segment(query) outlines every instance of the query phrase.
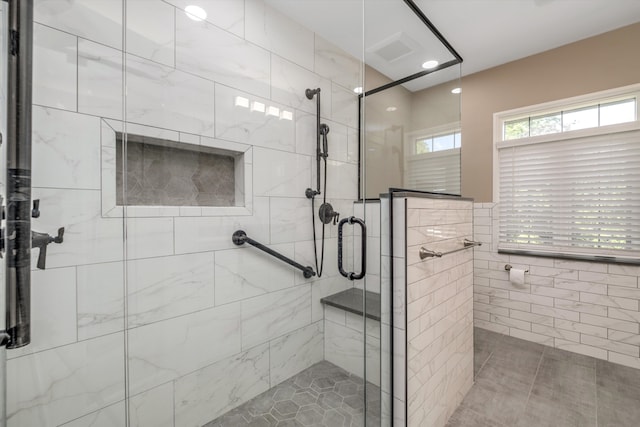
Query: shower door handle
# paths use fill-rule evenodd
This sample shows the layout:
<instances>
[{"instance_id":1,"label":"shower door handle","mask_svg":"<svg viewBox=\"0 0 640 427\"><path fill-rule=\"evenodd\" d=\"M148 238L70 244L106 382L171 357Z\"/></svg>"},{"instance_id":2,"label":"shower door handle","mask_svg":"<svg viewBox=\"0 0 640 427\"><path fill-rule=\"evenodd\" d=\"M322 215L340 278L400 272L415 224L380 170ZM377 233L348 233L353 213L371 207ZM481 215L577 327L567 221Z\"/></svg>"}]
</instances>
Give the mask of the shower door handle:
<instances>
[{"instance_id":1,"label":"shower door handle","mask_svg":"<svg viewBox=\"0 0 640 427\"><path fill-rule=\"evenodd\" d=\"M338 267L340 274L349 279L350 280L360 280L365 276L366 272L366 226L365 222L361 219L351 216L351 217L342 219L339 223L338 228ZM361 228L362 233L361 238L361 271L357 274L354 272L347 273L343 268L343 258L342 254L343 250L343 227L345 223L354 224L358 224Z\"/></svg>"}]
</instances>

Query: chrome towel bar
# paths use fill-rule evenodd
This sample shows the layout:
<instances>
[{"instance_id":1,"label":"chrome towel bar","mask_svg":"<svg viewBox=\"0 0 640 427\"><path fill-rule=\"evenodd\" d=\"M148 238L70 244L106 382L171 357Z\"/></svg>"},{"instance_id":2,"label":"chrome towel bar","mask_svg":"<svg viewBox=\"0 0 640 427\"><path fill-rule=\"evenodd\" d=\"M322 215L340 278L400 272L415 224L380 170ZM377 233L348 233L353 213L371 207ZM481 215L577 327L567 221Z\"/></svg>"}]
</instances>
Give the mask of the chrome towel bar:
<instances>
[{"instance_id":1,"label":"chrome towel bar","mask_svg":"<svg viewBox=\"0 0 640 427\"><path fill-rule=\"evenodd\" d=\"M464 250L473 247L477 246L481 246L483 244L480 242L472 241L464 238L463 243L463 247L452 250L445 252L438 252L427 249L423 247L420 248L419 253L420 258L423 260L426 258L437 257L439 258L446 255Z\"/></svg>"}]
</instances>

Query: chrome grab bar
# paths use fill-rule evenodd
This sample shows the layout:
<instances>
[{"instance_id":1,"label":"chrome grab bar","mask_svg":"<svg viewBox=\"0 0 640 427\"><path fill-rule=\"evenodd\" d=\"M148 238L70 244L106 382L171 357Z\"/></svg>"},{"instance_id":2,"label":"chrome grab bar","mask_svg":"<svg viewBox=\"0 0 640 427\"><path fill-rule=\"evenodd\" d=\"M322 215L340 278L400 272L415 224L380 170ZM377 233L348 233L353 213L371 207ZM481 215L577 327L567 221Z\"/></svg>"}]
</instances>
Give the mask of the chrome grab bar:
<instances>
[{"instance_id":1,"label":"chrome grab bar","mask_svg":"<svg viewBox=\"0 0 640 427\"><path fill-rule=\"evenodd\" d=\"M477 246L481 246L483 244L480 242L472 241L464 238L463 243L463 247L455 249L450 251L444 252L438 252L427 249L423 247L420 248L419 253L420 259L424 260L426 258L437 257L439 258L446 255L464 250L473 247Z\"/></svg>"}]
</instances>

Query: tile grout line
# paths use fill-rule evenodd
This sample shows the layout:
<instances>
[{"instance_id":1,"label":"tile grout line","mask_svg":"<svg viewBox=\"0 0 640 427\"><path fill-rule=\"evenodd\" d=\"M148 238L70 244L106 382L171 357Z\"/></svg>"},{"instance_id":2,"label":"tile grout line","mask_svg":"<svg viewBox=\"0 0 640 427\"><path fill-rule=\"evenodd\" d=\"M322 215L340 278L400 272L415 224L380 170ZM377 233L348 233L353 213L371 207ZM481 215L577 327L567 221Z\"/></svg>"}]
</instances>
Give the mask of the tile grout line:
<instances>
[{"instance_id":1,"label":"tile grout line","mask_svg":"<svg viewBox=\"0 0 640 427\"><path fill-rule=\"evenodd\" d=\"M527 397L523 411L521 415L525 412L528 405L532 391L539 373L540 367L545 354L547 350L547 346L544 346L543 350L540 356L532 384L531 384Z\"/></svg>"}]
</instances>

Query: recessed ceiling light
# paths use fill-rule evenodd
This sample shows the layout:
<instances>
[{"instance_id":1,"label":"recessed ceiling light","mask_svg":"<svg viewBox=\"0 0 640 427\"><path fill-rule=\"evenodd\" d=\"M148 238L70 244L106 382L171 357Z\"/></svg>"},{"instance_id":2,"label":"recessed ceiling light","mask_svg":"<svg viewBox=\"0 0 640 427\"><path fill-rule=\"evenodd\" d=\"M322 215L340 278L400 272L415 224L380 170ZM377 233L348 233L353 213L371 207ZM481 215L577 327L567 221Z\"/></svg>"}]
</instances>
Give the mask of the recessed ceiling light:
<instances>
[{"instance_id":1,"label":"recessed ceiling light","mask_svg":"<svg viewBox=\"0 0 640 427\"><path fill-rule=\"evenodd\" d=\"M251 104L251 111L259 112L264 113L266 108L265 104L257 101L253 101Z\"/></svg>"},{"instance_id":2,"label":"recessed ceiling light","mask_svg":"<svg viewBox=\"0 0 640 427\"><path fill-rule=\"evenodd\" d=\"M363 92L363 88L361 87L357 87L353 89L354 93L358 94L362 94Z\"/></svg>"},{"instance_id":3,"label":"recessed ceiling light","mask_svg":"<svg viewBox=\"0 0 640 427\"><path fill-rule=\"evenodd\" d=\"M394 106L390 106L386 108L386 111L391 112L398 110L396 109L398 108Z\"/></svg>"},{"instance_id":4,"label":"recessed ceiling light","mask_svg":"<svg viewBox=\"0 0 640 427\"><path fill-rule=\"evenodd\" d=\"M461 88L459 87L457 87L453 89L452 88L451 93L456 94L462 93L461 92Z\"/></svg>"},{"instance_id":5,"label":"recessed ceiling light","mask_svg":"<svg viewBox=\"0 0 640 427\"><path fill-rule=\"evenodd\" d=\"M207 15L206 11L202 8L198 6L194 5L190 5L185 8L185 12L187 16L191 19L195 21L202 21L206 19Z\"/></svg>"},{"instance_id":6,"label":"recessed ceiling light","mask_svg":"<svg viewBox=\"0 0 640 427\"><path fill-rule=\"evenodd\" d=\"M437 67L439 64L439 62L435 60L430 60L423 63L422 66L425 69L431 69Z\"/></svg>"},{"instance_id":7,"label":"recessed ceiling light","mask_svg":"<svg viewBox=\"0 0 640 427\"><path fill-rule=\"evenodd\" d=\"M236 96L235 99L235 106L246 108L249 108L249 99L240 96Z\"/></svg>"},{"instance_id":8,"label":"recessed ceiling light","mask_svg":"<svg viewBox=\"0 0 640 427\"><path fill-rule=\"evenodd\" d=\"M280 109L277 107L273 106L269 106L266 111L266 115L269 116L279 117L280 115Z\"/></svg>"}]
</instances>

